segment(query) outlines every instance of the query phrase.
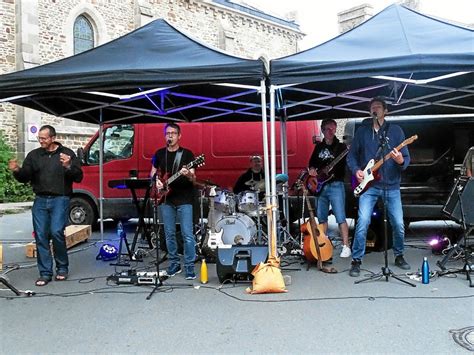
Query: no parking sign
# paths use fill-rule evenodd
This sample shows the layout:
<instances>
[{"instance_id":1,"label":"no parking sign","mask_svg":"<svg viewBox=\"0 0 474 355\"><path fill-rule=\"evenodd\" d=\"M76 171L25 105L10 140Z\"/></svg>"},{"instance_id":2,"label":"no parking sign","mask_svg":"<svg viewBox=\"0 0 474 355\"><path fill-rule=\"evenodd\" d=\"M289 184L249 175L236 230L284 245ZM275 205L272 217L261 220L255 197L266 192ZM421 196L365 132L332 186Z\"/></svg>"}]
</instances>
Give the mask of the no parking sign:
<instances>
[{"instance_id":1,"label":"no parking sign","mask_svg":"<svg viewBox=\"0 0 474 355\"><path fill-rule=\"evenodd\" d=\"M37 141L37 137L39 129L39 126L36 124L28 124L28 128L27 133L28 141Z\"/></svg>"}]
</instances>

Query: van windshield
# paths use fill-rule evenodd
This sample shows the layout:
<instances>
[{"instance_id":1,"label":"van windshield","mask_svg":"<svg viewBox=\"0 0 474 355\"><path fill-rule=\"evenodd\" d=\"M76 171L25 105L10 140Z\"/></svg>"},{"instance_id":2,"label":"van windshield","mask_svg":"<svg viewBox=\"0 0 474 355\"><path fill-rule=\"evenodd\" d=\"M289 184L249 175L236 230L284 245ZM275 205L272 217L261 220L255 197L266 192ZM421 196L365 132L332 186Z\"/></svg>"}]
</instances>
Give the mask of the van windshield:
<instances>
[{"instance_id":1,"label":"van windshield","mask_svg":"<svg viewBox=\"0 0 474 355\"><path fill-rule=\"evenodd\" d=\"M106 128L104 132L103 146L104 148L103 159L104 163L115 160L130 158L133 154L134 136L134 129L133 125L115 125ZM89 165L95 165L99 164L99 139L97 138L90 147L86 157L86 163Z\"/></svg>"}]
</instances>

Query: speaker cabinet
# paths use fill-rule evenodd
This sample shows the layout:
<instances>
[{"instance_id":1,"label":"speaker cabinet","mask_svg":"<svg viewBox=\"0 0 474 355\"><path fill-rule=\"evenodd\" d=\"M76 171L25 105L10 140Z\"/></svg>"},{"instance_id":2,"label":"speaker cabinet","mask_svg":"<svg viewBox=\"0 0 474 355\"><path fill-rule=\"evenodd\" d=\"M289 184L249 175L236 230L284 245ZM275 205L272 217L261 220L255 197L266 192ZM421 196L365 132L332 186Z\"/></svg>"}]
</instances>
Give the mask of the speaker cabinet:
<instances>
[{"instance_id":1,"label":"speaker cabinet","mask_svg":"<svg viewBox=\"0 0 474 355\"><path fill-rule=\"evenodd\" d=\"M464 216L464 220L466 225L470 226L474 225L474 178L470 177L460 176L454 185L446 203L441 211L455 221L461 224L462 220L460 202L461 199Z\"/></svg>"},{"instance_id":2,"label":"speaker cabinet","mask_svg":"<svg viewBox=\"0 0 474 355\"><path fill-rule=\"evenodd\" d=\"M384 251L384 232L383 209L383 203L379 200L375 205L373 211L370 224L367 231L366 242L366 253L373 251L378 252ZM393 244L392 229L387 215L387 250L391 249ZM354 239L358 218L356 215L354 228L352 234L352 244Z\"/></svg>"},{"instance_id":3,"label":"speaker cabinet","mask_svg":"<svg viewBox=\"0 0 474 355\"><path fill-rule=\"evenodd\" d=\"M261 262L266 262L268 255L268 246L232 246L229 248L218 248L218 255L216 267L219 282L223 282L230 279L244 279L249 280L251 276L251 272L255 267L255 266Z\"/></svg>"}]
</instances>

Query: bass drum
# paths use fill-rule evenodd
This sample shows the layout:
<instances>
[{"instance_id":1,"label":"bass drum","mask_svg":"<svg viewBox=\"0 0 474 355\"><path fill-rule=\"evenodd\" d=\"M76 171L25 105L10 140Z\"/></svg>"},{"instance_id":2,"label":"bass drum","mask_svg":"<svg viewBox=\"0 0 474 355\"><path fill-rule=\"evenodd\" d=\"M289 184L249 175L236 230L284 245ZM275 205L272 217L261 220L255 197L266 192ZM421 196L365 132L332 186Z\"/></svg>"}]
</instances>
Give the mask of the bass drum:
<instances>
[{"instance_id":1,"label":"bass drum","mask_svg":"<svg viewBox=\"0 0 474 355\"><path fill-rule=\"evenodd\" d=\"M237 213L233 215L225 216L219 220L216 224L216 231L219 232L223 230L222 240L224 245L245 245L250 243L256 234L257 230L255 222L248 216L242 213Z\"/></svg>"}]
</instances>

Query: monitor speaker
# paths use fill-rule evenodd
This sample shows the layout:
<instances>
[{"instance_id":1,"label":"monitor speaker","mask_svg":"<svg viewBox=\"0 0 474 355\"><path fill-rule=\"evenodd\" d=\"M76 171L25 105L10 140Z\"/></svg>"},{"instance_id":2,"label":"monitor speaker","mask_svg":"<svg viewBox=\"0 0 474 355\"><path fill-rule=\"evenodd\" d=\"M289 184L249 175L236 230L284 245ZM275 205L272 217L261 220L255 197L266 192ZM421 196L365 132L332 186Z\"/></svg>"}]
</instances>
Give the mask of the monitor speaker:
<instances>
[{"instance_id":1,"label":"monitor speaker","mask_svg":"<svg viewBox=\"0 0 474 355\"><path fill-rule=\"evenodd\" d=\"M461 208L461 202L464 215L464 220L466 225L470 226L474 225L474 178L470 177L460 176L455 183L451 192L442 210L442 212L450 218L459 223L462 223Z\"/></svg>"},{"instance_id":2,"label":"monitor speaker","mask_svg":"<svg viewBox=\"0 0 474 355\"><path fill-rule=\"evenodd\" d=\"M268 246L248 246L232 246L229 248L218 248L218 255L216 267L218 278L221 283L226 280L241 279L251 280L251 271L261 262L266 262L268 255Z\"/></svg>"}]
</instances>

